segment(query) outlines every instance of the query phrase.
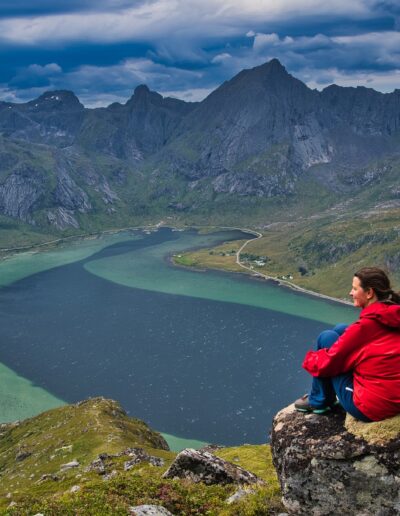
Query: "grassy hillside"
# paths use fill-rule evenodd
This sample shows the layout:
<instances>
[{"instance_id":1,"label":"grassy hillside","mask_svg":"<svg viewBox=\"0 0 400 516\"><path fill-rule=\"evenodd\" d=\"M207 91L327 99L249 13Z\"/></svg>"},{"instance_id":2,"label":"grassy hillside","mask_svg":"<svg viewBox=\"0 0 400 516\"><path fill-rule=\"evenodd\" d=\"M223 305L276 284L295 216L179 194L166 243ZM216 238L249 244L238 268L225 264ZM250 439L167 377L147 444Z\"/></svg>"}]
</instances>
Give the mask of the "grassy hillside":
<instances>
[{"instance_id":1,"label":"grassy hillside","mask_svg":"<svg viewBox=\"0 0 400 516\"><path fill-rule=\"evenodd\" d=\"M374 265L382 267L389 272L396 288L400 288L400 210L394 209L383 212L370 212L353 216L339 217L325 214L311 220L285 221L272 223L263 228L258 228L263 237L249 242L241 254L241 262L254 268L249 274L260 273L279 279L284 279L310 290L332 296L347 299L352 277L355 271L361 267ZM215 248L185 253L174 259L180 265L202 268L212 268L247 273L237 265L235 254L244 242L236 242L224 244ZM255 262L261 259L266 264L261 266Z\"/></svg>"},{"instance_id":2,"label":"grassy hillside","mask_svg":"<svg viewBox=\"0 0 400 516\"><path fill-rule=\"evenodd\" d=\"M278 483L272 464L269 445L249 445L220 449L216 454L257 474L267 482L266 487L259 487L243 501L227 506L226 499L236 490L235 486L207 486L203 484L194 484L187 481L163 479L162 475L177 454L169 451L163 438L140 420L129 418L115 401L97 398L51 410L24 421L0 426L0 514L31 515L39 512L47 515L104 515L127 514L130 506L148 503L162 505L176 515L237 515L276 514L282 511ZM150 455L164 461L163 466L156 466L143 461L126 472L124 466L129 456L120 453L131 447L140 447ZM88 471L88 467L101 454L104 470L101 475L97 470ZM63 465L73 462L76 466L68 468Z\"/></svg>"}]
</instances>

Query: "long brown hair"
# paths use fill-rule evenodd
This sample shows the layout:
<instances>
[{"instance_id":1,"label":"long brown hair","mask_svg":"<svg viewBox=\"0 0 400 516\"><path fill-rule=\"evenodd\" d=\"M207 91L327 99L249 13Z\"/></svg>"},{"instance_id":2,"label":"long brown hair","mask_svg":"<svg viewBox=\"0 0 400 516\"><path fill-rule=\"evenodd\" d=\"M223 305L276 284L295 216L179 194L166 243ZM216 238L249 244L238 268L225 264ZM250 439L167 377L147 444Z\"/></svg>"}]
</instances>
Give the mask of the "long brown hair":
<instances>
[{"instance_id":1,"label":"long brown hair","mask_svg":"<svg viewBox=\"0 0 400 516\"><path fill-rule=\"evenodd\" d=\"M375 267L363 267L353 275L358 278L359 278L361 286L364 290L373 289L378 301L382 301L396 304L400 304L400 292L395 292L391 287L390 280L386 273L382 269Z\"/></svg>"}]
</instances>

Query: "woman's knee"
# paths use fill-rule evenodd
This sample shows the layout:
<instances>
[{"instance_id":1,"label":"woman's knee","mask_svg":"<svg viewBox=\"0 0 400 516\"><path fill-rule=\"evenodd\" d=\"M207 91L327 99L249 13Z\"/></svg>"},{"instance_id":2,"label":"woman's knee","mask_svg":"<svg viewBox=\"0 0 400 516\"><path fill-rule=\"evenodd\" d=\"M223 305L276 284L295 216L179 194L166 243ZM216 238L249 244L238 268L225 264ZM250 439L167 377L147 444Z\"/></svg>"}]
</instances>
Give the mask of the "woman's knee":
<instances>
[{"instance_id":1,"label":"woman's knee","mask_svg":"<svg viewBox=\"0 0 400 516\"><path fill-rule=\"evenodd\" d=\"M322 332L321 332L317 339L317 348L319 349L326 348L330 348L339 337L339 335L336 331L330 330L326 330Z\"/></svg>"},{"instance_id":2,"label":"woman's knee","mask_svg":"<svg viewBox=\"0 0 400 516\"><path fill-rule=\"evenodd\" d=\"M347 328L349 324L339 323L333 329L339 336L342 335Z\"/></svg>"}]
</instances>

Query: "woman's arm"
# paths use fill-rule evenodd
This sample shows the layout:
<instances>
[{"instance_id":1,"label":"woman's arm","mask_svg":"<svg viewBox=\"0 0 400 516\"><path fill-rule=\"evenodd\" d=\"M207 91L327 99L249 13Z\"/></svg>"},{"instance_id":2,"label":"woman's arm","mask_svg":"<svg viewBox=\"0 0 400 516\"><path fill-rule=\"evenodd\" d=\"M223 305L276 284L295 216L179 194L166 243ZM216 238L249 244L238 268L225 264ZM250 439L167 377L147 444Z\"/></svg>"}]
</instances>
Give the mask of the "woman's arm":
<instances>
[{"instance_id":1,"label":"woman's arm","mask_svg":"<svg viewBox=\"0 0 400 516\"><path fill-rule=\"evenodd\" d=\"M348 371L354 368L361 351L364 346L370 342L373 338L374 331L372 326L374 323L367 319L361 319L348 327L343 335L329 348L312 351L307 352L302 365L312 376L321 377L331 377Z\"/></svg>"}]
</instances>

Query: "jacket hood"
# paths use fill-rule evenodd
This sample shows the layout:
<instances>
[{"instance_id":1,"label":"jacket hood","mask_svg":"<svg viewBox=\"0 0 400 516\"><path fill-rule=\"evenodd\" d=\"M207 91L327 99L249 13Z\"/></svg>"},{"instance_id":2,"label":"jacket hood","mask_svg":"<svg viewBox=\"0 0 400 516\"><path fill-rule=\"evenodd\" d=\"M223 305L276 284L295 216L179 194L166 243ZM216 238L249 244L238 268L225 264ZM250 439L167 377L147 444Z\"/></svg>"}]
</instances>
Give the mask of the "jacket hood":
<instances>
[{"instance_id":1,"label":"jacket hood","mask_svg":"<svg viewBox=\"0 0 400 516\"><path fill-rule=\"evenodd\" d=\"M360 318L367 318L376 320L382 324L389 327L396 328L400 328L400 305L383 303L384 302L375 302L363 309L360 315Z\"/></svg>"}]
</instances>

